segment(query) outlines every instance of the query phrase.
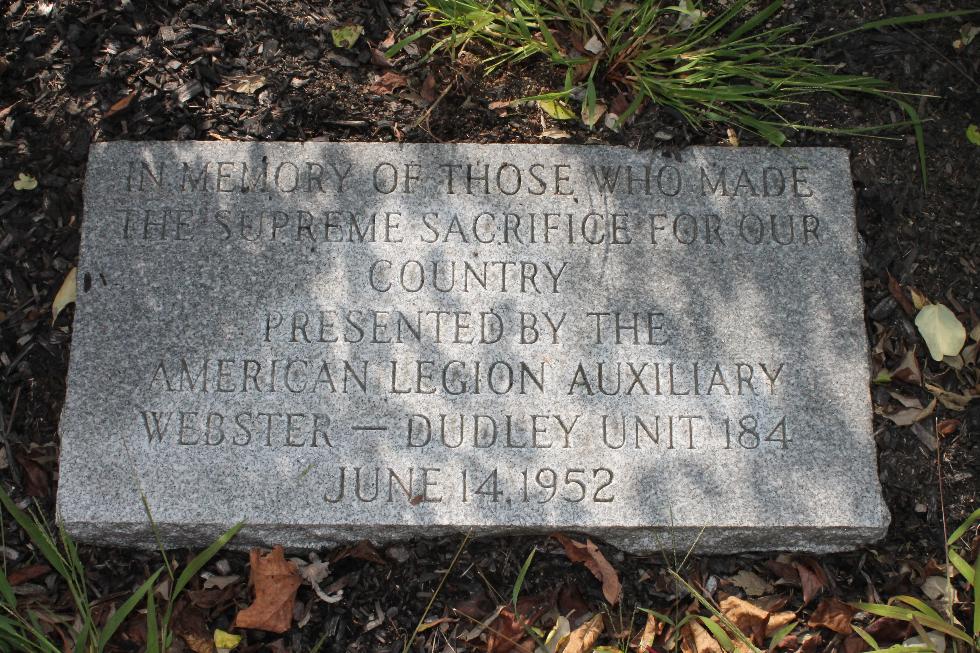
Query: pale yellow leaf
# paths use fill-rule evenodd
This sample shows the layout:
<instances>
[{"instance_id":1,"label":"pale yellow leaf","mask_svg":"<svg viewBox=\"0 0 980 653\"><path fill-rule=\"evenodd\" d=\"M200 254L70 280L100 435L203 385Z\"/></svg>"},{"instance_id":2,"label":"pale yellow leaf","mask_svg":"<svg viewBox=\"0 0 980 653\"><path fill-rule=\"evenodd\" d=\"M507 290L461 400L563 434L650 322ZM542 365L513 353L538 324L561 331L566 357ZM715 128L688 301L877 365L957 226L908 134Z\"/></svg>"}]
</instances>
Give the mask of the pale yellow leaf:
<instances>
[{"instance_id":1,"label":"pale yellow leaf","mask_svg":"<svg viewBox=\"0 0 980 653\"><path fill-rule=\"evenodd\" d=\"M914 287L909 288L912 298L914 307L918 310L920 310L931 303L928 298Z\"/></svg>"},{"instance_id":2,"label":"pale yellow leaf","mask_svg":"<svg viewBox=\"0 0 980 653\"><path fill-rule=\"evenodd\" d=\"M77 268L72 268L66 276L53 301L52 308L52 324L55 322L59 314L67 305L75 302L77 297Z\"/></svg>"},{"instance_id":3,"label":"pale yellow leaf","mask_svg":"<svg viewBox=\"0 0 980 653\"><path fill-rule=\"evenodd\" d=\"M545 639L543 650L547 653L555 653L567 640L571 632L571 628L569 620L563 616L558 616L556 623ZM540 652L543 647L539 647Z\"/></svg>"},{"instance_id":4,"label":"pale yellow leaf","mask_svg":"<svg viewBox=\"0 0 980 653\"><path fill-rule=\"evenodd\" d=\"M225 651L229 651L235 648L240 643L242 636L240 635L232 634L220 629L216 629L214 633L214 644L217 649Z\"/></svg>"},{"instance_id":5,"label":"pale yellow leaf","mask_svg":"<svg viewBox=\"0 0 980 653\"><path fill-rule=\"evenodd\" d=\"M336 28L331 31L332 40L335 47L348 49L354 46L354 45L365 29L360 25L347 25L347 26Z\"/></svg>"},{"instance_id":6,"label":"pale yellow leaf","mask_svg":"<svg viewBox=\"0 0 980 653\"><path fill-rule=\"evenodd\" d=\"M38 183L36 178L26 173L19 173L18 179L13 182L14 189L19 191L32 190L37 187Z\"/></svg>"},{"instance_id":7,"label":"pale yellow leaf","mask_svg":"<svg viewBox=\"0 0 980 653\"><path fill-rule=\"evenodd\" d=\"M966 341L966 329L949 308L941 304L931 304L921 309L916 317L915 324L926 342L930 354L935 361L941 361L945 355L956 356L963 347Z\"/></svg>"},{"instance_id":8,"label":"pale yellow leaf","mask_svg":"<svg viewBox=\"0 0 980 653\"><path fill-rule=\"evenodd\" d=\"M576 117L574 112L569 108L567 104L559 100L538 100L537 104L544 112L553 118L559 120L570 120Z\"/></svg>"}]
</instances>

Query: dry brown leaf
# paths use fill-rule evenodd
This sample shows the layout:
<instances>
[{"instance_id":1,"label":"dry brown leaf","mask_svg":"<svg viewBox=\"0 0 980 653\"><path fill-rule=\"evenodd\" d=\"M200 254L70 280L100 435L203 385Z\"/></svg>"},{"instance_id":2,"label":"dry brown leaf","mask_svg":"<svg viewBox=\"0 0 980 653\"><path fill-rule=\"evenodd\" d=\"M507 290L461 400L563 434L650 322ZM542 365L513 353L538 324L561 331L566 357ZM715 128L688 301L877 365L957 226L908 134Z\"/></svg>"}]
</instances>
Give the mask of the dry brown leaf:
<instances>
[{"instance_id":1,"label":"dry brown leaf","mask_svg":"<svg viewBox=\"0 0 980 653\"><path fill-rule=\"evenodd\" d=\"M503 608L496 619L488 626L489 634L487 641L487 653L508 653L522 650L520 644L525 638L525 621L515 618L514 612L509 608Z\"/></svg>"},{"instance_id":2,"label":"dry brown leaf","mask_svg":"<svg viewBox=\"0 0 980 653\"><path fill-rule=\"evenodd\" d=\"M356 544L346 548L332 558L331 562L336 562L349 557L367 561L382 565L387 564L383 557L381 556L371 543L366 540L361 540Z\"/></svg>"},{"instance_id":3,"label":"dry brown leaf","mask_svg":"<svg viewBox=\"0 0 980 653\"><path fill-rule=\"evenodd\" d=\"M587 539L585 543L576 542L559 533L551 535L562 544L568 558L574 562L579 562L585 565L602 584L602 589L605 599L612 605L616 605L620 598L622 587L616 571L593 542Z\"/></svg>"},{"instance_id":4,"label":"dry brown leaf","mask_svg":"<svg viewBox=\"0 0 980 653\"><path fill-rule=\"evenodd\" d=\"M188 648L195 653L215 653L215 648L211 633L206 624L203 612L189 603L181 603L176 610L171 623L173 632L183 639Z\"/></svg>"},{"instance_id":5,"label":"dry brown leaf","mask_svg":"<svg viewBox=\"0 0 980 653\"><path fill-rule=\"evenodd\" d=\"M264 75L245 75L234 79L229 82L228 87L233 92L244 94L253 94L267 84L267 79Z\"/></svg>"},{"instance_id":6,"label":"dry brown leaf","mask_svg":"<svg viewBox=\"0 0 980 653\"><path fill-rule=\"evenodd\" d=\"M931 303L928 297L913 287L909 288L915 310L920 310Z\"/></svg>"},{"instance_id":7,"label":"dry brown leaf","mask_svg":"<svg viewBox=\"0 0 980 653\"><path fill-rule=\"evenodd\" d=\"M761 644L765 637L770 616L769 612L748 602L730 595L719 603L720 612L742 632L757 644Z\"/></svg>"},{"instance_id":8,"label":"dry brown leaf","mask_svg":"<svg viewBox=\"0 0 980 653\"><path fill-rule=\"evenodd\" d=\"M888 272L888 288L890 293L908 317L914 316L917 312L913 304L906 295L898 281Z\"/></svg>"},{"instance_id":9,"label":"dry brown leaf","mask_svg":"<svg viewBox=\"0 0 980 653\"><path fill-rule=\"evenodd\" d=\"M546 138L554 140L562 140L570 138L572 136L569 133L563 130L549 127L544 129L541 134L542 138Z\"/></svg>"},{"instance_id":10,"label":"dry brown leaf","mask_svg":"<svg viewBox=\"0 0 980 653\"><path fill-rule=\"evenodd\" d=\"M802 561L795 561L793 565L800 577L804 603L809 603L828 583L826 575L820 565L815 561L806 562Z\"/></svg>"},{"instance_id":11,"label":"dry brown leaf","mask_svg":"<svg viewBox=\"0 0 980 653\"><path fill-rule=\"evenodd\" d=\"M831 597L823 599L806 624L812 628L824 627L841 634L848 635L854 632L850 622L857 611L849 605L836 598Z\"/></svg>"},{"instance_id":12,"label":"dry brown leaf","mask_svg":"<svg viewBox=\"0 0 980 653\"><path fill-rule=\"evenodd\" d=\"M647 613L647 619L638 642L638 649L641 653L652 647L656 638L663 629L663 625L652 613Z\"/></svg>"},{"instance_id":13,"label":"dry brown leaf","mask_svg":"<svg viewBox=\"0 0 980 653\"><path fill-rule=\"evenodd\" d=\"M24 567L18 568L10 573L7 580L10 586L14 587L31 581L44 576L51 571L51 567L45 564L34 564Z\"/></svg>"},{"instance_id":14,"label":"dry brown leaf","mask_svg":"<svg viewBox=\"0 0 980 653\"><path fill-rule=\"evenodd\" d=\"M867 626L865 630L881 644L886 645L903 641L911 636L913 629L912 624L906 621L887 617L882 617L877 619Z\"/></svg>"},{"instance_id":15,"label":"dry brown leaf","mask_svg":"<svg viewBox=\"0 0 980 653\"><path fill-rule=\"evenodd\" d=\"M935 398L924 408L905 408L883 415L898 426L909 426L930 416L934 412L937 402Z\"/></svg>"},{"instance_id":16,"label":"dry brown leaf","mask_svg":"<svg viewBox=\"0 0 980 653\"><path fill-rule=\"evenodd\" d=\"M939 434L947 436L957 431L961 423L958 419L946 419L941 421L937 425L937 430Z\"/></svg>"},{"instance_id":17,"label":"dry brown leaf","mask_svg":"<svg viewBox=\"0 0 980 653\"><path fill-rule=\"evenodd\" d=\"M681 631L681 649L682 653L724 653L721 646L710 634L707 629L695 620L685 625Z\"/></svg>"},{"instance_id":18,"label":"dry brown leaf","mask_svg":"<svg viewBox=\"0 0 980 653\"><path fill-rule=\"evenodd\" d=\"M366 89L368 92L378 95L383 95L391 93L398 88L404 87L408 85L408 80L405 76L393 71L387 71Z\"/></svg>"},{"instance_id":19,"label":"dry brown leaf","mask_svg":"<svg viewBox=\"0 0 980 653\"><path fill-rule=\"evenodd\" d=\"M420 92L421 97L428 103L431 104L436 101L436 95L435 90L436 80L433 74L429 73L424 80L421 87Z\"/></svg>"},{"instance_id":20,"label":"dry brown leaf","mask_svg":"<svg viewBox=\"0 0 980 653\"><path fill-rule=\"evenodd\" d=\"M797 617L795 613L790 611L783 611L785 612L771 613L766 626L766 638L772 635L778 630L795 620Z\"/></svg>"},{"instance_id":21,"label":"dry brown leaf","mask_svg":"<svg viewBox=\"0 0 980 653\"><path fill-rule=\"evenodd\" d=\"M862 653L868 650L868 645L860 636L853 634L844 639L843 645L843 653Z\"/></svg>"},{"instance_id":22,"label":"dry brown leaf","mask_svg":"<svg viewBox=\"0 0 980 653\"><path fill-rule=\"evenodd\" d=\"M373 64L383 68L389 68L393 65L384 53L383 51L373 47L369 49L371 61Z\"/></svg>"},{"instance_id":23,"label":"dry brown leaf","mask_svg":"<svg viewBox=\"0 0 980 653\"><path fill-rule=\"evenodd\" d=\"M741 570L729 579L734 584L745 591L747 595L755 597L761 596L773 590L772 586L757 574L749 570Z\"/></svg>"},{"instance_id":24,"label":"dry brown leaf","mask_svg":"<svg viewBox=\"0 0 980 653\"><path fill-rule=\"evenodd\" d=\"M604 627L602 615L595 615L570 633L566 644L562 653L587 653L592 650L596 642L603 631Z\"/></svg>"},{"instance_id":25,"label":"dry brown leaf","mask_svg":"<svg viewBox=\"0 0 980 653\"><path fill-rule=\"evenodd\" d=\"M921 402L918 398L897 392L891 391L888 394L894 399L907 408L911 408L922 409L923 407Z\"/></svg>"},{"instance_id":26,"label":"dry brown leaf","mask_svg":"<svg viewBox=\"0 0 980 653\"><path fill-rule=\"evenodd\" d=\"M236 614L233 627L258 629L278 633L287 631L291 624L294 604L297 591L302 582L301 577L295 564L285 560L282 546L277 546L267 555L263 556L260 549L254 547L250 552L250 584L254 585L255 599L250 606Z\"/></svg>"},{"instance_id":27,"label":"dry brown leaf","mask_svg":"<svg viewBox=\"0 0 980 653\"><path fill-rule=\"evenodd\" d=\"M910 384L921 385L922 381L922 377L921 368L915 353L915 348L913 347L906 352L896 369L891 374L892 377Z\"/></svg>"},{"instance_id":28,"label":"dry brown leaf","mask_svg":"<svg viewBox=\"0 0 980 653\"><path fill-rule=\"evenodd\" d=\"M805 637L802 641L799 651L802 653L815 653L820 649L824 642L823 638L819 633Z\"/></svg>"},{"instance_id":29,"label":"dry brown leaf","mask_svg":"<svg viewBox=\"0 0 980 653\"><path fill-rule=\"evenodd\" d=\"M127 109L135 98L137 97L137 92L133 92L114 103L104 115L103 118L109 118Z\"/></svg>"},{"instance_id":30,"label":"dry brown leaf","mask_svg":"<svg viewBox=\"0 0 980 653\"><path fill-rule=\"evenodd\" d=\"M946 390L942 387L927 383L925 387L931 393L947 408L951 410L964 411L969 403L980 396L976 393L968 390L966 393L962 394L951 392ZM935 405L935 398L930 406Z\"/></svg>"}]
</instances>

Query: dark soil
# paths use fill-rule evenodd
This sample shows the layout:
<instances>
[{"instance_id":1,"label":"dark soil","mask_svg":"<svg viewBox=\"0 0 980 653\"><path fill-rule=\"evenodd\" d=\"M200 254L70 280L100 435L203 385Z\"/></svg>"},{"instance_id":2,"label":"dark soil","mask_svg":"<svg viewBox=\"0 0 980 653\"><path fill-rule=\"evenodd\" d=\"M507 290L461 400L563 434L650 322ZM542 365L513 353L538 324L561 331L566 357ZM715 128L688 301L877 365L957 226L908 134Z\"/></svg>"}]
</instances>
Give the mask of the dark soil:
<instances>
[{"instance_id":1,"label":"dark soil","mask_svg":"<svg viewBox=\"0 0 980 653\"><path fill-rule=\"evenodd\" d=\"M562 77L541 62L520 66L487 79L474 56L422 65L411 54L396 60L394 70L408 77L409 86L380 97L368 88L383 71L370 56L394 27L413 20L413 1L366 0L332 4L264 0L212 3L124 2L3 2L0 30L0 437L0 479L15 499L33 498L51 516L57 479L58 425L70 348L71 307L52 326L50 305L66 273L76 264L82 213L82 186L89 143L114 140L260 140L542 142L545 126L568 132L565 142L655 147L657 131L672 135L667 147L729 142L725 127L698 134L669 112L649 107L620 133L588 130L574 121L554 123L533 106L494 111L489 104L560 87ZM837 145L851 150L860 229L865 245L865 282L869 337L884 368L893 369L914 345L927 382L961 394L977 383L976 366L959 371L930 360L914 326L888 286L892 276L906 298L912 287L953 309L970 330L980 314L980 148L966 140L966 127L980 122L980 38L967 48L953 48L964 20L954 19L864 33L829 43L815 54L846 72L872 74L910 93L923 118L928 160L928 192L922 186L914 137L901 129L886 140L794 133L788 145ZM942 406L915 431L876 416L880 474L893 521L886 540L861 552L799 561L826 570L825 593L852 600L916 593L923 578L937 573L946 533L980 505L980 400L960 411ZM324 583L344 590L339 603L321 603L309 587L301 589L297 620L311 610L307 623L278 638L249 630L247 650L306 650L323 634L327 651L399 651L446 571L461 539L453 538L388 548L383 565L348 556L336 562ZM602 605L598 584L584 567L569 562L558 544L543 537L469 541L428 614L458 619L419 634L417 650L465 650L457 634L474 626L451 607L483 619L508 598L520 565L533 545L541 549L522 592L562 605ZM681 600L661 558L634 558L604 547L625 588L621 614L609 613L604 643L615 643L608 633L627 629L634 605L667 611ZM877 0L799 0L778 19L804 23L804 31L825 34L896 12L976 8L972 0L908 3L899 8ZM83 552L94 593L110 602L144 581L160 556L87 547ZM800 591L767 556L746 555L689 561L685 573L711 591L740 592L724 578L747 568L774 582L792 610L802 608ZM890 123L904 119L894 103L856 96L845 101L818 99L789 118L829 127ZM202 590L194 604L210 628L229 628L236 609L250 600L244 580L220 596ZM59 611L67 610L62 587L50 574L21 584L21 595ZM9 570L35 563L21 533L6 519L4 549ZM345 22L364 25L365 34L353 50L336 49L329 32ZM876 405L890 403L888 389L930 401L923 386L896 381L874 389ZM266 83L253 93L232 93L227 84L244 75L263 75ZM121 637L120 650L138 650L144 636L134 622ZM228 553L228 570L247 579L246 555ZM12 184L22 172L38 178L35 191L15 191ZM820 651L843 647L844 638L824 629ZM757 137L740 132L741 145L762 144Z\"/></svg>"}]
</instances>

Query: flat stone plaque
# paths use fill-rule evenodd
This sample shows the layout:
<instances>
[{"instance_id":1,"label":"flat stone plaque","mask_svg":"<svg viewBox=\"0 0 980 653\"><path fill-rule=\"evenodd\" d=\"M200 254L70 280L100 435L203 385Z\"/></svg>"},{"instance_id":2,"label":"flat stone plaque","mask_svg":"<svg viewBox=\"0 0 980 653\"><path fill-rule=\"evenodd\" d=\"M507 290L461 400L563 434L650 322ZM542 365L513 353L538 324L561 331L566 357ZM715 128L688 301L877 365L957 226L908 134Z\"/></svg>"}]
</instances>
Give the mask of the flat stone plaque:
<instances>
[{"instance_id":1,"label":"flat stone plaque","mask_svg":"<svg viewBox=\"0 0 980 653\"><path fill-rule=\"evenodd\" d=\"M889 520L877 479L857 235L847 152L839 149L694 148L674 153L597 146L171 142L94 144L87 171L77 307L65 410L58 507L70 531L81 539L123 545L154 544L141 492L167 545L202 545L241 519L247 523L237 542L320 547L365 538L378 541L453 533L584 532L634 552L695 546L702 551L846 549L882 537Z\"/></svg>"}]
</instances>

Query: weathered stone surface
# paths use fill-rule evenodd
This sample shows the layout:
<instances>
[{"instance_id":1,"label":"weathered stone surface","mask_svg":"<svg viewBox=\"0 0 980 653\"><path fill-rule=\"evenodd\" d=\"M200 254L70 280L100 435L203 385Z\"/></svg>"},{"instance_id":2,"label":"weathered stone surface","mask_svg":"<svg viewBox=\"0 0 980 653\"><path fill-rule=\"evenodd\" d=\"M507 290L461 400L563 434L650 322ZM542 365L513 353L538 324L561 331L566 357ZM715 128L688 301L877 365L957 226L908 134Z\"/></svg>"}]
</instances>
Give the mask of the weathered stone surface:
<instances>
[{"instance_id":1,"label":"weathered stone surface","mask_svg":"<svg viewBox=\"0 0 980 653\"><path fill-rule=\"evenodd\" d=\"M319 546L365 538L384 540L455 532L585 531L634 552L696 545L706 551L785 548L819 551L851 547L883 536L888 520L876 475L858 250L848 158L845 150L693 148L670 156L607 146L206 143L99 143L89 160L77 309L63 432L59 509L71 532L84 539L132 546L155 541L139 495L143 492L167 544L203 544L240 519L248 522L237 542Z\"/></svg>"}]
</instances>

